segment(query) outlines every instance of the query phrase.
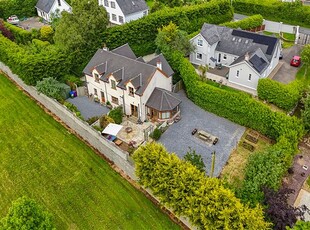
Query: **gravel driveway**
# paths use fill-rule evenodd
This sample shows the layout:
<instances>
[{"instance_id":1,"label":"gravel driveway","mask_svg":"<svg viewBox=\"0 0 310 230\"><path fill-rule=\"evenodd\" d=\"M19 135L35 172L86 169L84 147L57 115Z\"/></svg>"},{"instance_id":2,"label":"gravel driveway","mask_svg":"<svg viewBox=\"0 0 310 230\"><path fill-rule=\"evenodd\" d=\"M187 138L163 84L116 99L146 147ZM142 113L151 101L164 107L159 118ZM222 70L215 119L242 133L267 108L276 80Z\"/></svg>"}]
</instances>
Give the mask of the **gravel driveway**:
<instances>
[{"instance_id":1,"label":"gravel driveway","mask_svg":"<svg viewBox=\"0 0 310 230\"><path fill-rule=\"evenodd\" d=\"M302 47L298 45L294 45L294 46L287 49L283 49L283 59L278 62L283 62L283 64L281 67L272 79L276 81L281 82L287 84L296 79L295 78L295 77L300 67L296 67L290 66L290 62L293 56L297 55L299 57Z\"/></svg>"},{"instance_id":2,"label":"gravel driveway","mask_svg":"<svg viewBox=\"0 0 310 230\"><path fill-rule=\"evenodd\" d=\"M176 153L182 159L190 147L195 150L198 154L202 155L206 168L206 172L209 173L211 164L211 153L216 150L216 155L214 176L218 176L229 158L231 152L238 142L245 131L245 128L230 121L217 116L202 109L189 100L183 91L179 91L178 96L182 101L180 106L182 119L178 122L169 127L167 131L162 135L159 141L166 147L168 151ZM218 137L220 141L215 145L210 147L203 141L196 137L192 136L191 132L195 128L205 131Z\"/></svg>"},{"instance_id":3,"label":"gravel driveway","mask_svg":"<svg viewBox=\"0 0 310 230\"><path fill-rule=\"evenodd\" d=\"M109 111L109 109L107 107L103 106L98 103L89 100L88 97L84 96L81 97L69 98L68 97L67 101L75 105L81 113L82 117L86 120L90 118L95 116L99 116L107 114Z\"/></svg>"}]
</instances>

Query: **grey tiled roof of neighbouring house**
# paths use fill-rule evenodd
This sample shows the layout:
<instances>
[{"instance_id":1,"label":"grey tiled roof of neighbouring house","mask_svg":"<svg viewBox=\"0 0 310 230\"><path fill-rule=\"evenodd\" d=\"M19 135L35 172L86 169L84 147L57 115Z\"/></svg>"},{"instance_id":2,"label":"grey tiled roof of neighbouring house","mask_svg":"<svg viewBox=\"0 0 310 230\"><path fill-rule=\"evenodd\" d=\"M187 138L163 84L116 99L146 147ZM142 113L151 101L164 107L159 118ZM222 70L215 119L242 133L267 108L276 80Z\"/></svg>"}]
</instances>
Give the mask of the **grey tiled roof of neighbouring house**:
<instances>
[{"instance_id":1,"label":"grey tiled roof of neighbouring house","mask_svg":"<svg viewBox=\"0 0 310 230\"><path fill-rule=\"evenodd\" d=\"M131 59L137 59L136 55L134 53L128 44L128 43L125 44L119 47L114 49L115 50L111 50L111 52L127 57Z\"/></svg>"},{"instance_id":2,"label":"grey tiled roof of neighbouring house","mask_svg":"<svg viewBox=\"0 0 310 230\"><path fill-rule=\"evenodd\" d=\"M139 57L135 60L145 63L144 59L142 58L144 57Z\"/></svg>"},{"instance_id":3,"label":"grey tiled roof of neighbouring house","mask_svg":"<svg viewBox=\"0 0 310 230\"><path fill-rule=\"evenodd\" d=\"M246 31L232 29L230 28L204 23L200 33L206 40L211 45L217 42L216 50L221 52L228 53L233 55L240 56L239 57L243 55L247 52L252 52L260 48L269 62L271 60L274 53L276 49L277 44L279 43L279 39L275 37L268 36L254 33Z\"/></svg>"},{"instance_id":4,"label":"grey tiled roof of neighbouring house","mask_svg":"<svg viewBox=\"0 0 310 230\"><path fill-rule=\"evenodd\" d=\"M146 106L157 110L160 111L170 111L177 107L181 102L181 100L179 99L172 93L166 90L159 88L156 87L153 91L146 104Z\"/></svg>"},{"instance_id":5,"label":"grey tiled roof of neighbouring house","mask_svg":"<svg viewBox=\"0 0 310 230\"><path fill-rule=\"evenodd\" d=\"M145 1L143 0L116 0L116 1L121 9L123 13L125 16L128 15L138 12L147 10L149 9Z\"/></svg>"},{"instance_id":6,"label":"grey tiled roof of neighbouring house","mask_svg":"<svg viewBox=\"0 0 310 230\"><path fill-rule=\"evenodd\" d=\"M49 13L53 5L55 0L39 0L36 5L36 9L37 8L45 12L45 13Z\"/></svg>"},{"instance_id":7,"label":"grey tiled roof of neighbouring house","mask_svg":"<svg viewBox=\"0 0 310 230\"><path fill-rule=\"evenodd\" d=\"M155 66L132 59L122 55L101 49L98 49L97 51L85 68L82 72L92 77L92 70L97 66L101 66L102 63L106 64L105 71L100 75L100 80L107 82L108 78L111 74L115 77L118 82L118 87L125 89L126 85L130 80L135 87L136 91L134 92L138 95L142 95L148 84L148 83L156 71L157 69Z\"/></svg>"},{"instance_id":8,"label":"grey tiled roof of neighbouring house","mask_svg":"<svg viewBox=\"0 0 310 230\"><path fill-rule=\"evenodd\" d=\"M157 61L159 60L162 64L162 71L169 76L171 76L175 73L174 72L169 64L165 58L162 54L160 54L158 55L147 63L150 64L156 67L157 65Z\"/></svg>"}]
</instances>

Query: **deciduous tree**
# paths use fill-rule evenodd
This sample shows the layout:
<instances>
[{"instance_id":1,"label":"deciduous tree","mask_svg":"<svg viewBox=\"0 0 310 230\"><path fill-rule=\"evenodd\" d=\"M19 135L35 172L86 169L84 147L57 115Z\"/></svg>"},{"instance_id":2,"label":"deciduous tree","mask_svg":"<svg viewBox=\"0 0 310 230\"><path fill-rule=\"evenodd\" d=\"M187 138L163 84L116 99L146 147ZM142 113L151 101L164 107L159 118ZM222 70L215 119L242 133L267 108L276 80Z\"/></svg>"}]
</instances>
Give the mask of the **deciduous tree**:
<instances>
[{"instance_id":1,"label":"deciduous tree","mask_svg":"<svg viewBox=\"0 0 310 230\"><path fill-rule=\"evenodd\" d=\"M20 198L13 202L11 207L6 217L1 220L0 229L4 229L10 230L8 229L38 230L55 230L51 215L47 212L42 209L35 201L24 196Z\"/></svg>"}]
</instances>

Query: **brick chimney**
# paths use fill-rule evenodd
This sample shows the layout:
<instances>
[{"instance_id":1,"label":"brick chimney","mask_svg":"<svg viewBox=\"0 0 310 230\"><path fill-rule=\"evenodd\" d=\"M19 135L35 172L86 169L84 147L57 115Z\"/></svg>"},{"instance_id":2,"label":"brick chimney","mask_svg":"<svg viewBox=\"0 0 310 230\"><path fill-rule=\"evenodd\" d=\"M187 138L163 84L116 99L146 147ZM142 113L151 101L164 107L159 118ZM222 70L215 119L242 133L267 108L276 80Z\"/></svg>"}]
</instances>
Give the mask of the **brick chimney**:
<instances>
[{"instance_id":1,"label":"brick chimney","mask_svg":"<svg viewBox=\"0 0 310 230\"><path fill-rule=\"evenodd\" d=\"M162 61L161 63L160 59L157 60L157 65L156 65L158 69L162 70Z\"/></svg>"}]
</instances>

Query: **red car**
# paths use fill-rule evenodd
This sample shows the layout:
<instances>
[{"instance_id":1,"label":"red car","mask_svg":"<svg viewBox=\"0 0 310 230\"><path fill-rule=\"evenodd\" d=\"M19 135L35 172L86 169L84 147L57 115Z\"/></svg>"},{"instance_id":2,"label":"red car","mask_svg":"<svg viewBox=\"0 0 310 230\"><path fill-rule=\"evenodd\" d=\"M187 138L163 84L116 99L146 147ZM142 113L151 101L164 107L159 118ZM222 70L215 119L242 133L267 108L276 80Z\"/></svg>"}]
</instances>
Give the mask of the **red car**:
<instances>
[{"instance_id":1,"label":"red car","mask_svg":"<svg viewBox=\"0 0 310 230\"><path fill-rule=\"evenodd\" d=\"M299 56L295 56L291 59L290 64L292 66L299 67L301 63L301 58Z\"/></svg>"}]
</instances>

